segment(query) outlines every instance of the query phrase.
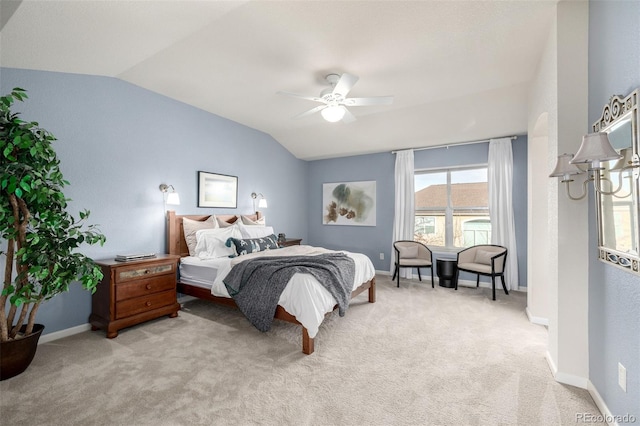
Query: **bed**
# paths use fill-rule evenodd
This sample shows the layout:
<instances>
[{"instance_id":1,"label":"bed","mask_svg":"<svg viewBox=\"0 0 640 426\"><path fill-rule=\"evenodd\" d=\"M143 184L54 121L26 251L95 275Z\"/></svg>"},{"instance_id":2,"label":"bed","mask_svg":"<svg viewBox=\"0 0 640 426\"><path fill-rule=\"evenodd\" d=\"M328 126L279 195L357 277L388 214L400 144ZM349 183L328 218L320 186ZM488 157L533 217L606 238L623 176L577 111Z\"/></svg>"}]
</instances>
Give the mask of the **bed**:
<instances>
[{"instance_id":1,"label":"bed","mask_svg":"<svg viewBox=\"0 0 640 426\"><path fill-rule=\"evenodd\" d=\"M238 227L242 227L245 220L250 223L261 219L259 213L239 216L227 215L176 215L174 211L167 211L167 253L181 256L180 269L180 276L177 289L179 293L231 307L237 307L235 302L224 288L223 279L232 266L232 259L223 257L211 259L201 259L194 256L189 246L193 244L193 236L190 229L185 237L184 221L192 228L194 222L216 221L224 226L233 224L238 221ZM314 353L314 340L317 330L325 315L337 308L336 302L313 277L303 274L295 274L283 292L273 318L300 325L302 329L302 352L308 355ZM376 298L375 271L371 262L364 254L343 252L353 259L356 267L351 295L352 299L364 292L368 291L368 303L374 303ZM282 255L296 255L302 252L324 251L325 249L308 246L288 247L270 251ZM238 258L251 257L261 253L252 253ZM191 238L190 245L186 240ZM296 285L291 285L294 280Z\"/></svg>"}]
</instances>

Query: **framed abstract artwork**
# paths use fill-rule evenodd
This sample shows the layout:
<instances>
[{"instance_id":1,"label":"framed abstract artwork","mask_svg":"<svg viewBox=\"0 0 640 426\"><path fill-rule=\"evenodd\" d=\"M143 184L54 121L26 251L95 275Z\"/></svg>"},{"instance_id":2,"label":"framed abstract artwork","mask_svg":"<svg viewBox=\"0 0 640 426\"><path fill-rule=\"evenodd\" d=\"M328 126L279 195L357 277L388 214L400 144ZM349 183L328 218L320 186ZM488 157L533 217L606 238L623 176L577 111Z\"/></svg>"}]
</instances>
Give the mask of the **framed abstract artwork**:
<instances>
[{"instance_id":1,"label":"framed abstract artwork","mask_svg":"<svg viewBox=\"0 0 640 426\"><path fill-rule=\"evenodd\" d=\"M238 177L212 173L202 171L198 171L198 207L229 208L237 208L237 199Z\"/></svg>"},{"instance_id":2,"label":"framed abstract artwork","mask_svg":"<svg viewBox=\"0 0 640 426\"><path fill-rule=\"evenodd\" d=\"M362 181L360 182L330 183L323 184L323 224L328 225L376 226L376 181Z\"/></svg>"}]
</instances>

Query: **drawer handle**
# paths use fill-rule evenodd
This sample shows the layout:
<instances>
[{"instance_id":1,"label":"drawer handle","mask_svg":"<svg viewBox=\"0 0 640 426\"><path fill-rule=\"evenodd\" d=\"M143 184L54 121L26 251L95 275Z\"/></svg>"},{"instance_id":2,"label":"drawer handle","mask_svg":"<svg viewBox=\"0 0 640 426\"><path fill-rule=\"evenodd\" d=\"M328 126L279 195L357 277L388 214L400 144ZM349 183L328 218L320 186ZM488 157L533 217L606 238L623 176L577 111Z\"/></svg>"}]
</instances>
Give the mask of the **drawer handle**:
<instances>
[{"instance_id":1,"label":"drawer handle","mask_svg":"<svg viewBox=\"0 0 640 426\"><path fill-rule=\"evenodd\" d=\"M149 307L153 304L149 301L148 301L144 304L148 307Z\"/></svg>"},{"instance_id":2,"label":"drawer handle","mask_svg":"<svg viewBox=\"0 0 640 426\"><path fill-rule=\"evenodd\" d=\"M144 271L144 274L149 274L151 271L147 269L147 270Z\"/></svg>"},{"instance_id":3,"label":"drawer handle","mask_svg":"<svg viewBox=\"0 0 640 426\"><path fill-rule=\"evenodd\" d=\"M151 284L147 283L149 284L146 284L146 288L147 290L151 290L152 287Z\"/></svg>"}]
</instances>

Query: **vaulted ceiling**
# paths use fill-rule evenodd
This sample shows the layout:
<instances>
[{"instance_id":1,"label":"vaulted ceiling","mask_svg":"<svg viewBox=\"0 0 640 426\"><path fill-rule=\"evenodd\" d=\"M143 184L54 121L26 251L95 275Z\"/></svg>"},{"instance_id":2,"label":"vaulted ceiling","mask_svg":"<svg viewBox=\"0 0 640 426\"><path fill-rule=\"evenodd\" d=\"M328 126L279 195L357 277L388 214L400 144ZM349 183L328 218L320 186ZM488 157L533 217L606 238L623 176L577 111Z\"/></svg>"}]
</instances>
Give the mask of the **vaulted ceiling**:
<instances>
[{"instance_id":1,"label":"vaulted ceiling","mask_svg":"<svg viewBox=\"0 0 640 426\"><path fill-rule=\"evenodd\" d=\"M556 0L464 1L15 1L1 1L0 62L1 66L115 77L272 135L275 139L298 158L310 160L470 141L527 132L527 93L555 16ZM358 97L394 95L393 105L349 107L358 120L350 123L328 123L318 114L295 120L291 118L318 105L312 101L276 94L279 90L317 97L328 86L324 78L328 74L346 72L360 77L348 96Z\"/></svg>"}]
</instances>

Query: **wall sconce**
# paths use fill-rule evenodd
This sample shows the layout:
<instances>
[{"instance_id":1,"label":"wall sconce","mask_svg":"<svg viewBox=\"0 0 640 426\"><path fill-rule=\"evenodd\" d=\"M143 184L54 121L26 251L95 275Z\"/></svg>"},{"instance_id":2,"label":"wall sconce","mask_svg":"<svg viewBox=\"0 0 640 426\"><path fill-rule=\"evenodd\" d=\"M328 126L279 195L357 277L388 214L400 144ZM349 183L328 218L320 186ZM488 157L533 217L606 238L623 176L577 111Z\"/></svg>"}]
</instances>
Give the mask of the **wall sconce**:
<instances>
[{"instance_id":1,"label":"wall sconce","mask_svg":"<svg viewBox=\"0 0 640 426\"><path fill-rule=\"evenodd\" d=\"M622 172L628 169L637 168L640 163L637 156L623 149L620 154L611 146L607 133L603 132L586 134L576 155L570 154L563 154L558 157L556 166L549 177L561 177L566 186L567 196L572 200L582 200L587 194L587 186L589 182L593 182L595 190L604 195L614 195L622 189ZM619 160L607 171L618 172L619 180L618 189L611 191L607 191L602 188L602 181L607 181L611 186L611 181L601 175L601 171L606 169L601 163L609 160ZM586 172L576 165L579 164L589 164L587 177L582 184L583 188L581 195L577 197L571 196L569 184L573 181L572 176ZM637 178L637 172L633 176Z\"/></svg>"},{"instance_id":2,"label":"wall sconce","mask_svg":"<svg viewBox=\"0 0 640 426\"><path fill-rule=\"evenodd\" d=\"M258 202L258 208L267 208L267 200L265 199L263 194L259 193L252 192L251 195L252 200L253 198L253 210L256 211L256 200L259 196L260 198Z\"/></svg>"},{"instance_id":3,"label":"wall sconce","mask_svg":"<svg viewBox=\"0 0 640 426\"><path fill-rule=\"evenodd\" d=\"M159 187L160 190L163 194L163 200L166 205L180 205L179 194L175 190L175 188L171 185L164 184L160 184Z\"/></svg>"}]
</instances>

